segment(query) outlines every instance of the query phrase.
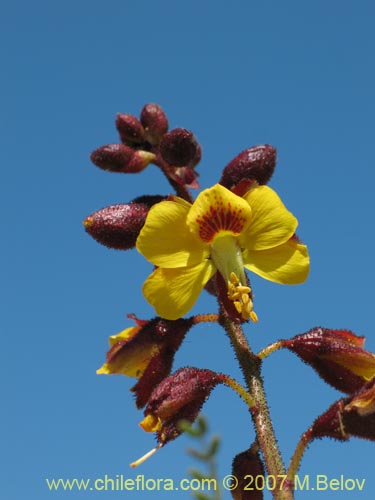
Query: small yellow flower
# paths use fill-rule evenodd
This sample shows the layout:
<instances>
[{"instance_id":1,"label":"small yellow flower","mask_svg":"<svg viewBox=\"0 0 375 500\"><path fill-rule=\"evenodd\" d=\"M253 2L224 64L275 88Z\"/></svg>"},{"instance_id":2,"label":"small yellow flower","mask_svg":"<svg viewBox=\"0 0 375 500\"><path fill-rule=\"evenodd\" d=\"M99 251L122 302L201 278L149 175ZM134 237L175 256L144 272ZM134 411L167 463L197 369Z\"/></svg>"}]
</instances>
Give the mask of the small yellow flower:
<instances>
[{"instance_id":1,"label":"small yellow flower","mask_svg":"<svg viewBox=\"0 0 375 500\"><path fill-rule=\"evenodd\" d=\"M251 291L247 284L244 267L270 281L285 284L297 284L305 281L309 271L308 248L293 237L298 224L297 220L285 207L274 190L266 186L256 186L241 197L218 184L201 192L193 205L177 197L158 203L151 208L136 243L138 251L157 267L145 282L143 288L144 295L160 316L172 320L185 315L193 306L203 288L218 270L228 285L228 295L243 319L257 320L250 296Z\"/></svg>"}]
</instances>

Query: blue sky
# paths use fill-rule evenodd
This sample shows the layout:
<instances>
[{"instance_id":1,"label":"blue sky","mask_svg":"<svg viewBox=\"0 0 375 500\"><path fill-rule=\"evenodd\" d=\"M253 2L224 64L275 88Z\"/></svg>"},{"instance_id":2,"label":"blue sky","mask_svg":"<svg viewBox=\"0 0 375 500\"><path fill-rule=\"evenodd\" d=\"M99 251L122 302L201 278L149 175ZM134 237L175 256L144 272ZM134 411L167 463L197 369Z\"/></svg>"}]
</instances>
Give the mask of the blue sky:
<instances>
[{"instance_id":1,"label":"blue sky","mask_svg":"<svg viewBox=\"0 0 375 500\"><path fill-rule=\"evenodd\" d=\"M367 337L366 347L375 352L373 305L373 216L373 153L375 101L373 2L341 0L305 2L291 1L174 2L170 0L50 2L37 0L31 3L16 0L2 4L0 43L2 67L0 124L2 175L0 204L2 212L2 298L3 402L2 419L3 462L1 488L7 500L100 497L101 493L50 493L44 478L100 477L110 475L183 478L192 462L184 452L190 441L183 436L166 447L135 472L127 465L153 446L153 438L137 427L142 415L135 410L129 390L134 381L123 377L99 377L94 372L103 362L108 336L130 325L126 313L149 319L154 313L141 295L141 284L152 268L136 251L116 253L98 245L82 230L85 216L109 204L125 202L141 194L165 194L169 186L154 166L137 176L109 175L90 164L89 153L100 145L118 141L113 119L118 111L138 115L145 102L158 102L167 112L171 129L180 126L192 130L202 145L204 156L199 168L202 188L218 181L222 168L244 148L268 142L278 148L278 166L271 183L300 222L298 235L308 244L312 260L310 281L299 287L282 287L253 277L259 323L245 330L255 351L277 339L301 333L316 325L349 329ZM265 360L264 377L281 449L287 462L299 436L340 394L320 381L310 369L282 351ZM374 498L373 443L354 440L346 444L324 441L313 444L302 462L301 474L323 474L367 479L361 498ZM232 457L252 442L253 434L245 406L228 389L218 388L204 407L213 432L221 434L220 475L229 474ZM200 326L191 331L176 358L175 366L196 365L240 376L224 333L214 326ZM207 294L200 297L194 312L215 312L215 302ZM156 493L126 493L132 498L155 497ZM295 498L317 498L319 492L304 493ZM339 492L340 498L356 498L356 492ZM108 498L125 494L112 492Z\"/></svg>"}]
</instances>

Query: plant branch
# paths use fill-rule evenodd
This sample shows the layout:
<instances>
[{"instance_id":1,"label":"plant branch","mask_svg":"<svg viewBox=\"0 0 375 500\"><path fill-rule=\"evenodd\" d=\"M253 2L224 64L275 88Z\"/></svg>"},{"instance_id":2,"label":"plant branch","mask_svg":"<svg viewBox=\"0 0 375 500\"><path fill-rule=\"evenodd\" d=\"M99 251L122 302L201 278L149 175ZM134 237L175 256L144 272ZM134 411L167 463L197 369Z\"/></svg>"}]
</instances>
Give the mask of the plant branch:
<instances>
[{"instance_id":1,"label":"plant branch","mask_svg":"<svg viewBox=\"0 0 375 500\"><path fill-rule=\"evenodd\" d=\"M252 351L243 332L241 325L235 323L222 311L218 322L223 326L229 337L244 376L251 398L255 403L250 410L255 427L258 441L263 454L264 461L269 475L273 475L275 478L286 475L286 471L283 462L275 435L266 399L260 367L261 361ZM292 484L285 480L283 489L273 491L275 500L293 500Z\"/></svg>"}]
</instances>

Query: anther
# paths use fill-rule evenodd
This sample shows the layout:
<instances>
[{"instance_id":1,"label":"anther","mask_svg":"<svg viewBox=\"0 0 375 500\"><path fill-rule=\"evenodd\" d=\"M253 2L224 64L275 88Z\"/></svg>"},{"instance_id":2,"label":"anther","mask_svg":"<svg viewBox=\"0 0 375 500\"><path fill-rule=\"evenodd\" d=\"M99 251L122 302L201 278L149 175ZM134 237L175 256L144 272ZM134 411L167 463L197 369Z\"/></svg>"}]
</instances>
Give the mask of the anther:
<instances>
[{"instance_id":1,"label":"anther","mask_svg":"<svg viewBox=\"0 0 375 500\"><path fill-rule=\"evenodd\" d=\"M228 281L228 297L233 303L237 311L241 316L242 319L245 320L251 319L252 321L257 322L258 318L256 314L253 310L253 303L249 295L251 292L251 288L247 286L242 285L237 275L233 271L230 274L230 281Z\"/></svg>"}]
</instances>

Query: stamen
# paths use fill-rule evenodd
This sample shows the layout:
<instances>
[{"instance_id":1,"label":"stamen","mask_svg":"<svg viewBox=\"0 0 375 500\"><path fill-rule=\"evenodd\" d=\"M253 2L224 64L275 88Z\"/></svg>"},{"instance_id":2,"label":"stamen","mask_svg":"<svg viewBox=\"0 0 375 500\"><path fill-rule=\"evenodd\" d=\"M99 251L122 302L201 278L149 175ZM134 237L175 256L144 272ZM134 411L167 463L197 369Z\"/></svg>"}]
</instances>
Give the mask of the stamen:
<instances>
[{"instance_id":1,"label":"stamen","mask_svg":"<svg viewBox=\"0 0 375 500\"><path fill-rule=\"evenodd\" d=\"M148 452L137 460L131 463L130 466L130 467L134 468L142 464L143 463L157 451L162 447L162 444L159 444L159 445Z\"/></svg>"},{"instance_id":2,"label":"stamen","mask_svg":"<svg viewBox=\"0 0 375 500\"><path fill-rule=\"evenodd\" d=\"M250 297L251 289L250 287L242 285L237 275L233 271L230 274L230 281L228 281L228 298L233 301L233 304L237 311L241 316L245 320L251 319L252 321L257 322L258 318L256 314L253 310L253 303Z\"/></svg>"}]
</instances>

